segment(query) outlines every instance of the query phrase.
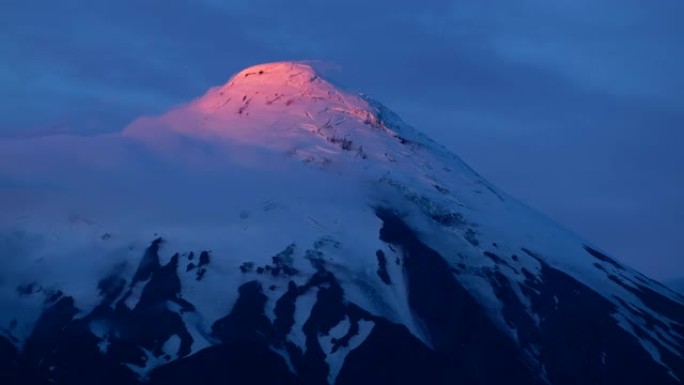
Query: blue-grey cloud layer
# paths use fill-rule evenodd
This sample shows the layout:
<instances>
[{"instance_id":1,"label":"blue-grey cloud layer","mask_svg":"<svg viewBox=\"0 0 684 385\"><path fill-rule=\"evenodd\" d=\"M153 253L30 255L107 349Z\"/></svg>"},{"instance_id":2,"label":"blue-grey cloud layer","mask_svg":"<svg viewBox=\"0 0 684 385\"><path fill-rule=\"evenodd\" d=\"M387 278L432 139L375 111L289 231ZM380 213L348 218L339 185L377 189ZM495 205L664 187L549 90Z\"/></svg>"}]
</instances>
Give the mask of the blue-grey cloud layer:
<instances>
[{"instance_id":1,"label":"blue-grey cloud layer","mask_svg":"<svg viewBox=\"0 0 684 385\"><path fill-rule=\"evenodd\" d=\"M662 277L684 275L684 255L679 248L680 232L684 231L684 208L678 195L684 186L682 145L684 141L684 24L684 3L674 0L651 2L641 0L479 1L380 1L174 0L64 1L4 0L0 6L0 136L28 136L59 132L93 133L118 130L137 116L157 113L202 94L210 86L223 83L232 73L251 64L265 61L311 59L331 63L329 76L345 87L362 91L386 103L408 121L455 151L489 179L647 273Z\"/></svg>"}]
</instances>

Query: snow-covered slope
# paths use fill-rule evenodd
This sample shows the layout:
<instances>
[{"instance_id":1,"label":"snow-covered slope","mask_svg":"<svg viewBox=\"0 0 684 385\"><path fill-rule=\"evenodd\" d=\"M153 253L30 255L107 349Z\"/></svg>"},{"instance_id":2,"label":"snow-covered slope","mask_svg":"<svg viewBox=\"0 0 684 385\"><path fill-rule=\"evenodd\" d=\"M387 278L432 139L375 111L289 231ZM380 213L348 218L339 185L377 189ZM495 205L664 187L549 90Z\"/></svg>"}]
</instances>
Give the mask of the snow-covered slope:
<instances>
[{"instance_id":1,"label":"snow-covered slope","mask_svg":"<svg viewBox=\"0 0 684 385\"><path fill-rule=\"evenodd\" d=\"M0 300L4 311L0 315L0 366L18 383L53 381L60 383L305 383L551 383L680 383L684 378L684 298L641 275L489 184L449 151L402 122L396 115L371 98L340 91L303 63L271 63L248 68L200 98L160 116L139 118L120 133L91 137L62 136L0 142ZM87 355L91 370L74 374Z\"/></svg>"}]
</instances>

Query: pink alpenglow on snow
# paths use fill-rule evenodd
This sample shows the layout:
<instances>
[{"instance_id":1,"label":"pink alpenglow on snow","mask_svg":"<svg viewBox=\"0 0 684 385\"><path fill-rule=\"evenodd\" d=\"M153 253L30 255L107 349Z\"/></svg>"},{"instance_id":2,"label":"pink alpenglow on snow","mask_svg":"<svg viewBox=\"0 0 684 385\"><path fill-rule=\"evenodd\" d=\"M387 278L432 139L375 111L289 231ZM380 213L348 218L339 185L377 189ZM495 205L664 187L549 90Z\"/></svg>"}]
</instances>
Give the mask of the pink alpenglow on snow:
<instances>
[{"instance_id":1,"label":"pink alpenglow on snow","mask_svg":"<svg viewBox=\"0 0 684 385\"><path fill-rule=\"evenodd\" d=\"M124 130L124 135L152 140L159 131L172 131L189 137L226 139L234 142L287 150L322 145L321 140L325 141L324 130L333 131L338 130L340 135L349 135L348 131L340 127L358 129L374 118L370 104L361 96L341 91L317 75L314 69L307 64L292 62L279 62L253 66L236 74L223 86L211 88L205 95L185 105L180 106L161 116L139 118Z\"/></svg>"}]
</instances>

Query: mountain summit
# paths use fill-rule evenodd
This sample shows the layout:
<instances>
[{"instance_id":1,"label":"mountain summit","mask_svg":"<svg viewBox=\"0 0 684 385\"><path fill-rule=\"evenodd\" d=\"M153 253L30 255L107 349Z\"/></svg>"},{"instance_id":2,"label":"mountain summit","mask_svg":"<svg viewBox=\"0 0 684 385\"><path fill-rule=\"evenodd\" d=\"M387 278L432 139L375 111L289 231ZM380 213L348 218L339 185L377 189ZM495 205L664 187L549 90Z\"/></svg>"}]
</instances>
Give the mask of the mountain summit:
<instances>
[{"instance_id":1,"label":"mountain summit","mask_svg":"<svg viewBox=\"0 0 684 385\"><path fill-rule=\"evenodd\" d=\"M212 88L205 95L186 105L179 107L160 117L141 119L129 126L125 132L133 136L149 134L161 130L168 130L192 136L222 138L240 142L282 148L312 141L311 134L322 137L322 131L346 128L344 135L350 135L350 130L359 128L357 123L378 125L377 111L368 100L339 90L320 77L311 66L299 63L281 62L254 66L240 72L231 78L224 86Z\"/></svg>"},{"instance_id":2,"label":"mountain summit","mask_svg":"<svg viewBox=\"0 0 684 385\"><path fill-rule=\"evenodd\" d=\"M681 384L684 379L684 298L632 269L491 185L445 148L427 138L373 99L337 89L306 64L285 62L252 66L199 98L159 116L139 118L120 133L87 138L68 136L0 141L0 198L7 203L0 212L0 338L0 374L3 384L383 384Z\"/></svg>"}]
</instances>

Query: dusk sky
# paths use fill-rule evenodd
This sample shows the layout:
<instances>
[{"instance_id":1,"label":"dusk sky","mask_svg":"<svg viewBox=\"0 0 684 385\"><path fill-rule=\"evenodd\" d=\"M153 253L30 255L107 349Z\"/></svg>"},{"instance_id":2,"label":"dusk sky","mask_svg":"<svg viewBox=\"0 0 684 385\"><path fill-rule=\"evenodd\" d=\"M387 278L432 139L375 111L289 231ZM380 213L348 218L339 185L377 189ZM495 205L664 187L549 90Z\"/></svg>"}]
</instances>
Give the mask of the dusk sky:
<instances>
[{"instance_id":1,"label":"dusk sky","mask_svg":"<svg viewBox=\"0 0 684 385\"><path fill-rule=\"evenodd\" d=\"M223 84L232 74L252 64L285 60L312 60L336 85L373 96L411 124L455 152L482 175L507 192L543 212L647 275L664 279L684 276L684 256L679 245L684 225L684 206L679 198L684 187L684 73L684 3L677 0L647 1L643 0L473 1L379 1L161 0L75 1L1 0L0 13L0 137L30 137L61 133L90 135L118 131L139 116L158 114L201 95L211 86Z\"/></svg>"}]
</instances>

